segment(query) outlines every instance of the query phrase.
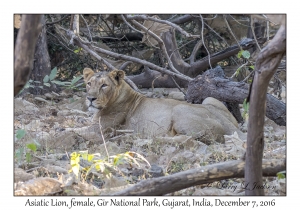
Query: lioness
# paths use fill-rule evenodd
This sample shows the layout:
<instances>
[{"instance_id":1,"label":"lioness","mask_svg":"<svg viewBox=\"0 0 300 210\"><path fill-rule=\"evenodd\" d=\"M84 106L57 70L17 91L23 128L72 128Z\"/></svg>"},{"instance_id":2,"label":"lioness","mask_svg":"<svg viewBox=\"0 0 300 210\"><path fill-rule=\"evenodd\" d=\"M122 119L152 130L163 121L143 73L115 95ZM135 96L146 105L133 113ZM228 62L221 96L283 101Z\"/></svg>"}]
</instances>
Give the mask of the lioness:
<instances>
[{"instance_id":1,"label":"lioness","mask_svg":"<svg viewBox=\"0 0 300 210\"><path fill-rule=\"evenodd\" d=\"M101 125L103 129L108 128L121 129L132 129L135 133L144 137L165 135L169 136L173 136L177 134L182 134L191 135L206 143L210 143L214 141L224 143L224 134L231 135L235 130L239 133L237 121L221 102L213 98L208 98L203 101L203 104L190 104L186 102L169 99L158 99L148 98L132 89L124 80L125 73L121 70L114 70L110 72L102 72L96 73L88 67L83 70L84 80L86 84L87 94L86 101L89 111L94 112L93 120L98 123L101 116Z\"/></svg>"}]
</instances>

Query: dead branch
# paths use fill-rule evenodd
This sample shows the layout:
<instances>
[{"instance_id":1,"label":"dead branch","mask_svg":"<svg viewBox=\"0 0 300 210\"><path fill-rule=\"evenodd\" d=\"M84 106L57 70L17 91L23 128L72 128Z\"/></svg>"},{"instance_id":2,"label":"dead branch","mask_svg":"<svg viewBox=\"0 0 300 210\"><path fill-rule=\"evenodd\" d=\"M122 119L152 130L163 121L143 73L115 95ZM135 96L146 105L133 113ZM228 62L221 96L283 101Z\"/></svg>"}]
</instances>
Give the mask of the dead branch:
<instances>
[{"instance_id":1,"label":"dead branch","mask_svg":"<svg viewBox=\"0 0 300 210\"><path fill-rule=\"evenodd\" d=\"M119 70L120 69L121 70L125 70L127 66L133 63L134 62L128 61L124 63L120 66Z\"/></svg>"},{"instance_id":2,"label":"dead branch","mask_svg":"<svg viewBox=\"0 0 300 210\"><path fill-rule=\"evenodd\" d=\"M202 40L199 40L196 45L195 45L191 54L189 58L190 64L194 63L195 61L195 57L197 52L201 47L203 44Z\"/></svg>"},{"instance_id":3,"label":"dead branch","mask_svg":"<svg viewBox=\"0 0 300 210\"><path fill-rule=\"evenodd\" d=\"M213 97L221 101L232 103L242 104L245 98L247 98L249 90L249 84L242 82L234 82L229 79L225 78L224 73L221 67L217 66L215 69L207 71L202 75L197 76L193 81L189 82L187 91L186 100L191 103L197 103L201 104L204 99L208 97ZM267 94L266 111L266 116L272 120L279 125L286 125L286 104L269 94Z\"/></svg>"},{"instance_id":4,"label":"dead branch","mask_svg":"<svg viewBox=\"0 0 300 210\"><path fill-rule=\"evenodd\" d=\"M168 54L171 55L172 53L171 59L175 68L185 75L192 77L195 77L200 74L204 72L209 66L209 62L213 65L217 64L218 62L223 60L224 59L237 54L240 50L240 48L236 45L231 46L227 48L222 51L212 54L211 55L196 61L196 62L189 64L184 61L178 51L178 48L176 43L175 34L173 30L168 31L162 34L162 39L167 49ZM252 47L256 45L255 40L249 39L243 39L239 44L242 48L244 50L252 48ZM262 38L257 40L261 43L264 43L266 40L266 38Z\"/></svg>"},{"instance_id":5,"label":"dead branch","mask_svg":"<svg viewBox=\"0 0 300 210\"><path fill-rule=\"evenodd\" d=\"M178 24L182 24L192 20L194 17L191 15L185 15L181 16L172 20L169 20L173 23Z\"/></svg>"},{"instance_id":6,"label":"dead branch","mask_svg":"<svg viewBox=\"0 0 300 210\"><path fill-rule=\"evenodd\" d=\"M83 41L71 31L68 31L69 36L73 39L76 44L86 50L89 49L89 51L93 56L103 59L95 52L103 53L108 55L117 59L126 60L141 64L149 67L162 73L173 76L176 78L179 78L186 81L190 81L193 79L189 77L184 75L185 74L179 73L180 74L171 71L165 68L160 67L154 64L144 60L142 60L138 58L120 54L109 51L102 48L96 47L97 46L92 46L93 50L90 49L91 43Z\"/></svg>"},{"instance_id":7,"label":"dead branch","mask_svg":"<svg viewBox=\"0 0 300 210\"><path fill-rule=\"evenodd\" d=\"M130 15L126 15L126 18L129 20L148 20L164 24L168 25L174 28L184 35L184 36L189 37L196 38L200 38L200 36L198 35L193 35L189 33L184 30L179 26L176 24L169 21L157 19L157 18L146 16L148 15L136 15L132 16Z\"/></svg>"},{"instance_id":8,"label":"dead branch","mask_svg":"<svg viewBox=\"0 0 300 210\"><path fill-rule=\"evenodd\" d=\"M166 47L164 43L160 37L159 37L149 29L145 27L136 21L135 20L131 20L131 21L134 25L138 27L142 30L147 34L148 34L154 38L158 43L159 46L162 51L168 62L168 64L172 71L174 71L176 73L180 73L174 66L171 59L170 58L167 52Z\"/></svg>"},{"instance_id":9,"label":"dead branch","mask_svg":"<svg viewBox=\"0 0 300 210\"><path fill-rule=\"evenodd\" d=\"M68 17L70 17L70 15L66 15L60 19L56 21L51 22L47 22L44 24L48 25L52 25L60 22L64 20Z\"/></svg>"},{"instance_id":10,"label":"dead branch","mask_svg":"<svg viewBox=\"0 0 300 210\"><path fill-rule=\"evenodd\" d=\"M244 172L245 162L241 160L235 160L233 161L223 162L199 168L195 169L188 170L167 176L155 178L144 180L135 185L117 193L113 194L118 196L123 195L137 195L142 196L146 195L149 196L162 195L173 192L190 187L202 184L210 183L216 181L233 178L240 178L244 177ZM262 165L263 167L263 176L276 176L277 173L286 169L286 160L264 160Z\"/></svg>"},{"instance_id":11,"label":"dead branch","mask_svg":"<svg viewBox=\"0 0 300 210\"><path fill-rule=\"evenodd\" d=\"M127 76L139 87L142 88L150 88L153 86L152 85L157 88L161 87L162 88L176 88L176 86L169 75L165 74L162 75L159 71L151 70L150 68L148 71L145 65L144 71L143 73L136 75ZM188 81L179 78L175 78L176 83L181 87L187 87L188 85Z\"/></svg>"},{"instance_id":12,"label":"dead branch","mask_svg":"<svg viewBox=\"0 0 300 210\"><path fill-rule=\"evenodd\" d=\"M21 27L18 34L15 47L14 62L14 96L16 96L23 88L27 82L29 78L31 71L33 67L33 60L34 56L35 48L39 34L41 31L42 27L41 23L41 19L42 15L23 15L22 18Z\"/></svg>"}]
</instances>

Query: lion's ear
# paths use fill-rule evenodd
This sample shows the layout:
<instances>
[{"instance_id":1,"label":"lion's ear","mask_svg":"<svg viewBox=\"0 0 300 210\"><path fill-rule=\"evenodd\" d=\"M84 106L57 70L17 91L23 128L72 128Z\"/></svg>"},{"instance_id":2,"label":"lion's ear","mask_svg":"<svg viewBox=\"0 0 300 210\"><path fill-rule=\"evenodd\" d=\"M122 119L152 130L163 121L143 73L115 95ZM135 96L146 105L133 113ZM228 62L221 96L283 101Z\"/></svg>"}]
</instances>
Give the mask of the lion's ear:
<instances>
[{"instance_id":1,"label":"lion's ear","mask_svg":"<svg viewBox=\"0 0 300 210\"><path fill-rule=\"evenodd\" d=\"M83 71L84 82L87 83L90 78L94 75L94 71L93 70L89 68L85 68Z\"/></svg>"},{"instance_id":2,"label":"lion's ear","mask_svg":"<svg viewBox=\"0 0 300 210\"><path fill-rule=\"evenodd\" d=\"M125 76L125 72L122 70L114 70L110 72L109 75L115 79L118 83L122 80L123 80Z\"/></svg>"}]
</instances>

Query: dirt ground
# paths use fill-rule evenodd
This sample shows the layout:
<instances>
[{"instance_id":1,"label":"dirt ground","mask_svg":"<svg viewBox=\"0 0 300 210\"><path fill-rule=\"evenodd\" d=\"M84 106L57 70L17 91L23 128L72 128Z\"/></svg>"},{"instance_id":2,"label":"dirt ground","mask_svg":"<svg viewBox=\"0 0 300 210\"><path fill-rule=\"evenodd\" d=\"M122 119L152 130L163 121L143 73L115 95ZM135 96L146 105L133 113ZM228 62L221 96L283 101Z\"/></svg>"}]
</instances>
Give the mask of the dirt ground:
<instances>
[{"instance_id":1,"label":"dirt ground","mask_svg":"<svg viewBox=\"0 0 300 210\"><path fill-rule=\"evenodd\" d=\"M91 117L84 104L85 97L83 92L62 91L60 94L53 93L40 96L26 95L20 98L16 98L14 102L15 110L14 122L15 138L14 142L15 164L14 181L15 195L109 195L133 185L142 180L156 177L165 176L186 170L204 167L211 164L241 159L245 152L245 143L235 133L230 136L225 136L225 144L217 144L207 145L194 139L190 136L160 137L153 137L146 139L141 139L130 131L115 131L113 135L105 136L105 144L99 139L99 133L89 130L91 123ZM264 159L286 159L286 127L277 125L272 121L266 118L264 131L265 137ZM240 186L244 179L236 178L187 188L168 195L244 195L244 191L241 187L234 190L221 188L225 185ZM141 90L149 97L167 97L179 100L184 100L183 94L176 89L157 88ZM266 183L274 188L265 191L265 195L286 195L285 179L280 179L276 177L263 178ZM247 121L239 127L243 132L247 133ZM92 161L86 157L92 157ZM74 175L78 171L78 176Z\"/></svg>"}]
</instances>

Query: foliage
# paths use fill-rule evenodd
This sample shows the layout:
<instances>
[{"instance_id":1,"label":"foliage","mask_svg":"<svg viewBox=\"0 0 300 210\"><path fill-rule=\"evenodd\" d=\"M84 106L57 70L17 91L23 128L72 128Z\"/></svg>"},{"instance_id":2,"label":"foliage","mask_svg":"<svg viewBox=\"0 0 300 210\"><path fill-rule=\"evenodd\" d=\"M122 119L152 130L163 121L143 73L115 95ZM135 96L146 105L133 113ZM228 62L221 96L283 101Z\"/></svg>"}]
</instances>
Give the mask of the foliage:
<instances>
[{"instance_id":1,"label":"foliage","mask_svg":"<svg viewBox=\"0 0 300 210\"><path fill-rule=\"evenodd\" d=\"M24 85L24 89L28 88L32 88L37 87L43 89L44 87L45 86L50 87L52 82L52 84L54 84L59 85L67 89L80 90L82 90L83 82L78 84L76 84L82 77L81 75L73 78L71 81L71 82L55 80L58 74L57 67L53 68L50 74L51 75L46 75L43 80L43 85L37 86L33 85L33 83L41 83L38 81L29 80L25 86Z\"/></svg>"},{"instance_id":2,"label":"foliage","mask_svg":"<svg viewBox=\"0 0 300 210\"><path fill-rule=\"evenodd\" d=\"M143 161L147 163L150 167L150 165L146 159L137 153L133 152L127 152L115 155L109 157L109 159L96 159L94 158L98 155L94 154L90 154L89 155L87 151L82 151L78 152L74 152L69 156L71 156L70 160L71 168L69 172L73 172L76 176L78 178L80 174L86 179L90 173L94 170L101 173L106 177L111 177L111 173L112 171L116 171L121 173L117 166L119 166L126 163L140 167L140 165L138 161ZM84 167L80 165L81 160L82 161L87 161L89 166Z\"/></svg>"},{"instance_id":3,"label":"foliage","mask_svg":"<svg viewBox=\"0 0 300 210\"><path fill-rule=\"evenodd\" d=\"M280 179L285 179L286 177L286 171L282 171L277 173L277 178Z\"/></svg>"},{"instance_id":4,"label":"foliage","mask_svg":"<svg viewBox=\"0 0 300 210\"><path fill-rule=\"evenodd\" d=\"M15 151L15 156L18 162L21 162L24 158L24 152L25 154L25 159L27 163L29 163L31 162L33 153L35 153L37 149L37 145L34 143L28 143L30 144L26 144L25 147L21 147ZM25 135L26 134L25 130L21 129L18 129L16 133L16 137L17 141L22 139Z\"/></svg>"},{"instance_id":5,"label":"foliage","mask_svg":"<svg viewBox=\"0 0 300 210\"><path fill-rule=\"evenodd\" d=\"M250 70L254 70L254 64L253 66L250 60L249 60L251 56L250 52L247 50L240 50L237 55L237 56L239 59L242 58L246 59L248 61L242 65L236 70L235 74L236 78L239 74L242 68L246 67ZM252 65L247 65L249 63Z\"/></svg>"},{"instance_id":6,"label":"foliage","mask_svg":"<svg viewBox=\"0 0 300 210\"><path fill-rule=\"evenodd\" d=\"M244 120L248 120L249 116L249 101L248 103L246 98L243 103L243 108L244 110L242 116Z\"/></svg>"}]
</instances>

